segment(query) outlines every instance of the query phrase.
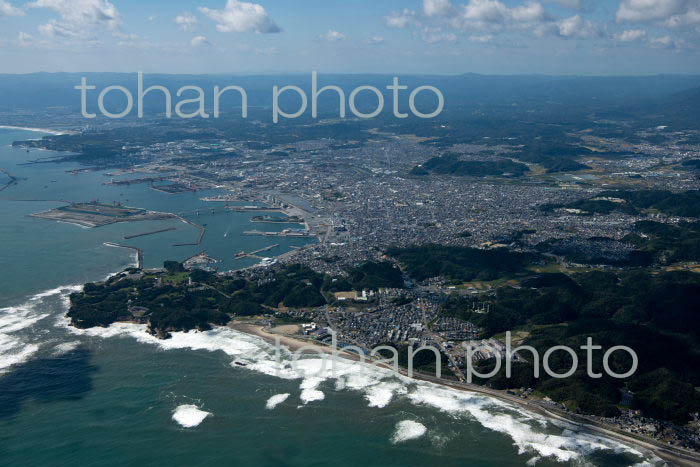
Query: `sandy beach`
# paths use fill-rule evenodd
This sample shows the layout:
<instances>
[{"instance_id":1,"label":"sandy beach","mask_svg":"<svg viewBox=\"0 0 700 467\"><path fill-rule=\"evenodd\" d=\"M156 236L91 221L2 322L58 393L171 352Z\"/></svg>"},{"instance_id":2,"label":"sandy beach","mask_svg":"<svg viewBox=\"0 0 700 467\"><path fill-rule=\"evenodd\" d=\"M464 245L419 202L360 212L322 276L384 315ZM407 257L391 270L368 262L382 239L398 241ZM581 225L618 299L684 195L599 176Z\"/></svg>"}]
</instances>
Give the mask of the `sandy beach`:
<instances>
[{"instance_id":1,"label":"sandy beach","mask_svg":"<svg viewBox=\"0 0 700 467\"><path fill-rule=\"evenodd\" d=\"M274 333L266 331L263 326L249 323L239 323L233 322L228 326L232 329L259 337L274 344L277 338L282 346L283 345L293 352L302 351L302 353L319 353L331 355L332 353L331 347L306 340L300 337L298 338L281 333ZM354 353L340 351L338 355L352 360L359 361L359 357Z\"/></svg>"},{"instance_id":2,"label":"sandy beach","mask_svg":"<svg viewBox=\"0 0 700 467\"><path fill-rule=\"evenodd\" d=\"M626 432L601 424L593 424L587 420L574 419L572 414L568 414L553 407L545 407L533 401L510 395L503 391L495 390L482 386L454 381L454 382L422 374L414 374L412 379L435 384L457 390L482 394L516 406L532 413L556 420L563 421L574 426L582 431L614 439L644 452L651 452L658 457L672 465L685 466L691 467L700 465L700 456L695 456L691 453L680 452L671 446L666 446L654 440L638 437ZM232 322L228 326L235 330L259 337L274 344L277 338L280 343L294 352L303 349L302 353L312 353L333 354L331 347L286 334L270 332L260 325L248 323ZM359 362L359 356L355 353L339 351L338 356ZM408 378L404 369L400 369L401 376ZM389 366L379 365L383 367L392 370Z\"/></svg>"}]
</instances>

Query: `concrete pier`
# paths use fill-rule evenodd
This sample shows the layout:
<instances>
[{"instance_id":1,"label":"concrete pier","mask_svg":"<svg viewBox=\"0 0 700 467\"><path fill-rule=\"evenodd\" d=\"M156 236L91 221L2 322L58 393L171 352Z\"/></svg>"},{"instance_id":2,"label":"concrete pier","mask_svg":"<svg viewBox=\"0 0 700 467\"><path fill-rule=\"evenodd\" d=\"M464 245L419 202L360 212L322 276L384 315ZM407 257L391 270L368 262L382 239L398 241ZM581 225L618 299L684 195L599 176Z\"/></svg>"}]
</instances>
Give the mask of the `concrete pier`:
<instances>
[{"instance_id":1,"label":"concrete pier","mask_svg":"<svg viewBox=\"0 0 700 467\"><path fill-rule=\"evenodd\" d=\"M103 244L106 246L121 248L129 249L133 250L137 252L137 267L142 270L143 266L143 251L139 248L131 246L121 244L113 242L104 242Z\"/></svg>"},{"instance_id":2,"label":"concrete pier","mask_svg":"<svg viewBox=\"0 0 700 467\"><path fill-rule=\"evenodd\" d=\"M193 226L199 229L199 233L198 237L194 243L185 243L175 244L172 246L198 246L200 245L206 229L202 226L194 223L178 215L174 214L174 216L181 220L182 222Z\"/></svg>"},{"instance_id":3,"label":"concrete pier","mask_svg":"<svg viewBox=\"0 0 700 467\"><path fill-rule=\"evenodd\" d=\"M256 255L259 253L273 249L279 246L279 244L275 244L257 250L246 253L242 252L238 253L234 256L238 259L246 257L257 257Z\"/></svg>"},{"instance_id":4,"label":"concrete pier","mask_svg":"<svg viewBox=\"0 0 700 467\"><path fill-rule=\"evenodd\" d=\"M125 239L131 239L146 236L152 235L165 232L177 230L175 227L168 227L170 228L166 228L148 232L137 234L129 235L122 237Z\"/></svg>"}]
</instances>

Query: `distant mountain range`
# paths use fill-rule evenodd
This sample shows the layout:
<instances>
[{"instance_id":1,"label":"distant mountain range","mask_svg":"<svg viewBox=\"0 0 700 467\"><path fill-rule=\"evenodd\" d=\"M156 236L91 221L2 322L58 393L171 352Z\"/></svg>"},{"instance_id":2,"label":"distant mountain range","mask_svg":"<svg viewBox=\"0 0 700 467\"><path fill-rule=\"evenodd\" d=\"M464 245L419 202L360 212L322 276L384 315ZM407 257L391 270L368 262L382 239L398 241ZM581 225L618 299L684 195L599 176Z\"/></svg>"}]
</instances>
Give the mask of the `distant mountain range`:
<instances>
[{"instance_id":1,"label":"distant mountain range","mask_svg":"<svg viewBox=\"0 0 700 467\"><path fill-rule=\"evenodd\" d=\"M400 75L400 83L408 86L410 90L422 85L431 85L441 90L445 97L445 110L467 115L487 108L496 113L505 109L509 112L523 111L548 113L557 112L579 115L599 115L606 118L661 119L674 125L687 126L696 125L700 119L697 109L700 102L700 75L671 75L603 77L526 75L517 76L465 74L452 76L426 75ZM97 86L97 91L90 91L90 100L96 101L98 91L110 85L122 85L136 95L136 73L35 73L24 75L0 74L0 111L15 112L20 110L35 111L49 109L71 113L80 111L80 92L74 89L84 75L89 84ZM177 89L185 85L196 85L210 93L214 86L238 85L247 90L250 107L269 107L272 103L272 86L297 85L310 94L311 73L278 75L173 75L145 74L145 86L160 84L171 90L174 98ZM353 88L362 85L375 86L383 92L385 100L385 113L391 113L392 91L386 89L394 77L389 75L362 74L354 75L319 74L319 86L336 85L346 90L346 97ZM320 112L332 115L338 108L337 95L329 92L319 99ZM162 98L158 95L146 98L146 112L162 110ZM376 97L370 92L358 94L358 106L376 104ZM123 106L123 97L116 93L109 93L105 106ZM283 101L298 105L298 96L288 92ZM416 102L432 102L433 97L421 94ZM401 91L402 108L407 105L408 91ZM234 105L237 97L232 95L230 104Z\"/></svg>"}]
</instances>

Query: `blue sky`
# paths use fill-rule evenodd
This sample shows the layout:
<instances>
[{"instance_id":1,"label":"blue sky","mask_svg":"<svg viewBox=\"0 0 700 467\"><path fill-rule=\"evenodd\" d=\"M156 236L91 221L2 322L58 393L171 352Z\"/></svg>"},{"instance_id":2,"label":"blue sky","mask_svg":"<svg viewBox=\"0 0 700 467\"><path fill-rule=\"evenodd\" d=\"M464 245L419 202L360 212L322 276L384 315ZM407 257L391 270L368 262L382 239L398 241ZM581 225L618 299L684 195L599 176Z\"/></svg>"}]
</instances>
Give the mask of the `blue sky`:
<instances>
[{"instance_id":1,"label":"blue sky","mask_svg":"<svg viewBox=\"0 0 700 467\"><path fill-rule=\"evenodd\" d=\"M185 73L333 72L352 73L486 73L605 74L700 73L700 0L322 0L204 0L198 1L166 0L142 1L129 0L0 0L0 73L47 71L99 71Z\"/></svg>"}]
</instances>

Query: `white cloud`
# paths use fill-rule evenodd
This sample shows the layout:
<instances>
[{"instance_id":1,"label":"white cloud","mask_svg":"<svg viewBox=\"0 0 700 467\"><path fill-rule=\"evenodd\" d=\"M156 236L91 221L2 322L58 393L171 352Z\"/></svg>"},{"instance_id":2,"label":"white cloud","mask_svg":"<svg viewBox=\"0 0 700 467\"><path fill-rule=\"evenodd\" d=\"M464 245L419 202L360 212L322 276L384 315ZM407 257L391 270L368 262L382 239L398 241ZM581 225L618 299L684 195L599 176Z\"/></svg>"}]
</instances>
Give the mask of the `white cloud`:
<instances>
[{"instance_id":1,"label":"white cloud","mask_svg":"<svg viewBox=\"0 0 700 467\"><path fill-rule=\"evenodd\" d=\"M676 39L669 35L665 35L667 36L663 36L650 39L649 44L650 46L655 48L672 49L677 49L677 50L693 48L694 47L683 39Z\"/></svg>"},{"instance_id":2,"label":"white cloud","mask_svg":"<svg viewBox=\"0 0 700 467\"><path fill-rule=\"evenodd\" d=\"M674 41L671 36L667 35L667 36L658 37L650 40L650 44L654 47L661 48L670 48L674 46Z\"/></svg>"},{"instance_id":3,"label":"white cloud","mask_svg":"<svg viewBox=\"0 0 700 467\"><path fill-rule=\"evenodd\" d=\"M26 13L20 9L15 7L8 2L4 0L0 0L0 16L22 16Z\"/></svg>"},{"instance_id":4,"label":"white cloud","mask_svg":"<svg viewBox=\"0 0 700 467\"><path fill-rule=\"evenodd\" d=\"M334 42L341 41L346 39L345 35L335 30L329 29L327 32L319 36L319 38L327 41Z\"/></svg>"},{"instance_id":5,"label":"white cloud","mask_svg":"<svg viewBox=\"0 0 700 467\"><path fill-rule=\"evenodd\" d=\"M122 23L121 17L115 6L107 0L37 0L28 4L28 8L43 8L53 10L59 14L59 20L53 19L46 24L37 27L41 33L50 37L55 38L88 39L92 33L102 30L118 31Z\"/></svg>"},{"instance_id":6,"label":"white cloud","mask_svg":"<svg viewBox=\"0 0 700 467\"><path fill-rule=\"evenodd\" d=\"M469 3L463 6L463 17L468 20L487 23L500 23L506 20L508 13L508 9L504 4L497 0L470 0Z\"/></svg>"},{"instance_id":7,"label":"white cloud","mask_svg":"<svg viewBox=\"0 0 700 467\"><path fill-rule=\"evenodd\" d=\"M633 23L648 23L652 22L662 27L675 29L685 27L697 27L700 23L700 0L623 0L620 5L616 14L616 19L618 23L626 22Z\"/></svg>"},{"instance_id":8,"label":"white cloud","mask_svg":"<svg viewBox=\"0 0 700 467\"><path fill-rule=\"evenodd\" d=\"M603 36L602 32L597 25L579 15L575 15L570 17L551 21L544 22L536 26L533 31L535 35L540 37L550 35L566 39L582 39Z\"/></svg>"},{"instance_id":9,"label":"white cloud","mask_svg":"<svg viewBox=\"0 0 700 467\"><path fill-rule=\"evenodd\" d=\"M17 36L15 40L11 42L15 47L26 48L30 47L34 48L49 49L56 49L56 44L51 41L39 38L32 35L23 31L20 31Z\"/></svg>"},{"instance_id":10,"label":"white cloud","mask_svg":"<svg viewBox=\"0 0 700 467\"><path fill-rule=\"evenodd\" d=\"M498 0L469 0L469 2L461 6L461 15L451 20L452 24L463 29L498 29L506 27L521 27L553 20L539 1L530 0L520 5L510 7Z\"/></svg>"},{"instance_id":11,"label":"white cloud","mask_svg":"<svg viewBox=\"0 0 700 467\"><path fill-rule=\"evenodd\" d=\"M118 41L115 45L121 48L130 49L146 50L150 51L157 50L162 52L167 51L171 51L177 50L179 53L180 49L179 48L175 48L170 45L167 45L160 43L147 40L135 40L139 37L132 37L128 36L123 40Z\"/></svg>"},{"instance_id":12,"label":"white cloud","mask_svg":"<svg viewBox=\"0 0 700 467\"><path fill-rule=\"evenodd\" d=\"M34 41L34 37L22 31L20 31L18 35L17 42L18 42L20 46L24 47L32 45Z\"/></svg>"},{"instance_id":13,"label":"white cloud","mask_svg":"<svg viewBox=\"0 0 700 467\"><path fill-rule=\"evenodd\" d=\"M44 8L53 10L59 13L61 20L68 24L86 26L102 25L114 29L121 25L121 17L115 6L107 0L37 0L28 4L29 8Z\"/></svg>"},{"instance_id":14,"label":"white cloud","mask_svg":"<svg viewBox=\"0 0 700 467\"><path fill-rule=\"evenodd\" d=\"M215 10L204 7L198 8L202 13L217 23L216 29L221 32L245 32L268 33L277 33L281 30L270 18L264 7L258 4L233 0L228 0L223 10Z\"/></svg>"},{"instance_id":15,"label":"white cloud","mask_svg":"<svg viewBox=\"0 0 700 467\"><path fill-rule=\"evenodd\" d=\"M514 20L520 22L533 22L540 21L546 18L547 16L543 7L539 2L531 1L524 5L513 8L510 12L511 15Z\"/></svg>"},{"instance_id":16,"label":"white cloud","mask_svg":"<svg viewBox=\"0 0 700 467\"><path fill-rule=\"evenodd\" d=\"M387 26L400 29L410 25L417 25L419 24L416 18L416 14L413 10L405 9L401 12L393 12L389 15L385 17L385 22Z\"/></svg>"},{"instance_id":17,"label":"white cloud","mask_svg":"<svg viewBox=\"0 0 700 467\"><path fill-rule=\"evenodd\" d=\"M547 0L547 1L556 3L568 8L576 10L580 10L583 8L582 4L582 0Z\"/></svg>"},{"instance_id":18,"label":"white cloud","mask_svg":"<svg viewBox=\"0 0 700 467\"><path fill-rule=\"evenodd\" d=\"M194 29L198 22L197 18L189 12L185 12L177 16L174 21L178 26L181 30L188 31Z\"/></svg>"},{"instance_id":19,"label":"white cloud","mask_svg":"<svg viewBox=\"0 0 700 467\"><path fill-rule=\"evenodd\" d=\"M583 38L592 37L598 35L597 29L591 21L585 20L579 15L574 15L574 16L558 21L556 25L558 29L558 33L561 37L570 38Z\"/></svg>"},{"instance_id":20,"label":"white cloud","mask_svg":"<svg viewBox=\"0 0 700 467\"><path fill-rule=\"evenodd\" d=\"M471 42L478 43L482 44L491 42L493 39L493 35L489 34L485 34L487 35L472 35L468 38Z\"/></svg>"},{"instance_id":21,"label":"white cloud","mask_svg":"<svg viewBox=\"0 0 700 467\"><path fill-rule=\"evenodd\" d=\"M620 4L616 16L617 22L644 22L656 20L663 20L667 19L673 15L679 14L691 3L686 0L623 0Z\"/></svg>"},{"instance_id":22,"label":"white cloud","mask_svg":"<svg viewBox=\"0 0 700 467\"><path fill-rule=\"evenodd\" d=\"M444 16L452 11L452 6L449 0L423 0L423 11L426 16Z\"/></svg>"},{"instance_id":23,"label":"white cloud","mask_svg":"<svg viewBox=\"0 0 700 467\"><path fill-rule=\"evenodd\" d=\"M621 33L617 34L615 37L618 41L623 42L633 42L641 40L645 38L647 33L646 30L640 29L633 29L631 30L626 30Z\"/></svg>"},{"instance_id":24,"label":"white cloud","mask_svg":"<svg viewBox=\"0 0 700 467\"><path fill-rule=\"evenodd\" d=\"M629 42L645 39L642 29L608 31L609 24L596 21L587 15L593 3L589 0L423 0L422 9L417 11L407 9L392 13L385 18L387 26L398 28L411 28L413 35L427 42L451 41L456 42L461 36L476 43L496 42L502 44L518 44L518 36L533 35L540 37L550 36L565 39L596 39L623 42ZM621 18L629 18L631 9L642 11L657 3L663 6L655 15L668 22L691 24L696 20L691 4L700 5L700 0L620 0ZM560 16L555 14L558 10L553 7L551 14L546 7L553 2L579 11L571 16ZM680 12L684 15L676 19L673 12ZM700 24L700 6L697 13L697 24Z\"/></svg>"},{"instance_id":25,"label":"white cloud","mask_svg":"<svg viewBox=\"0 0 700 467\"><path fill-rule=\"evenodd\" d=\"M458 40L458 36L454 32L446 31L439 27L424 27L420 32L421 39L427 43L432 44L440 42L455 42Z\"/></svg>"},{"instance_id":26,"label":"white cloud","mask_svg":"<svg viewBox=\"0 0 700 467\"><path fill-rule=\"evenodd\" d=\"M689 8L681 14L677 14L670 17L664 22L664 25L671 28L677 28L679 27L696 25L700 24L700 5L696 5L695 7Z\"/></svg>"},{"instance_id":27,"label":"white cloud","mask_svg":"<svg viewBox=\"0 0 700 467\"><path fill-rule=\"evenodd\" d=\"M89 37L84 34L72 28L65 27L59 23L52 19L49 23L38 26L38 30L44 35L53 38L59 38L76 39L81 38L86 39Z\"/></svg>"},{"instance_id":28,"label":"white cloud","mask_svg":"<svg viewBox=\"0 0 700 467\"><path fill-rule=\"evenodd\" d=\"M378 45L384 43L385 39L381 36L373 36L368 38L363 41L367 44L372 45Z\"/></svg>"},{"instance_id":29,"label":"white cloud","mask_svg":"<svg viewBox=\"0 0 700 467\"><path fill-rule=\"evenodd\" d=\"M191 46L194 47L198 47L208 45L212 45L211 42L204 36L200 35L195 37L190 41Z\"/></svg>"}]
</instances>

